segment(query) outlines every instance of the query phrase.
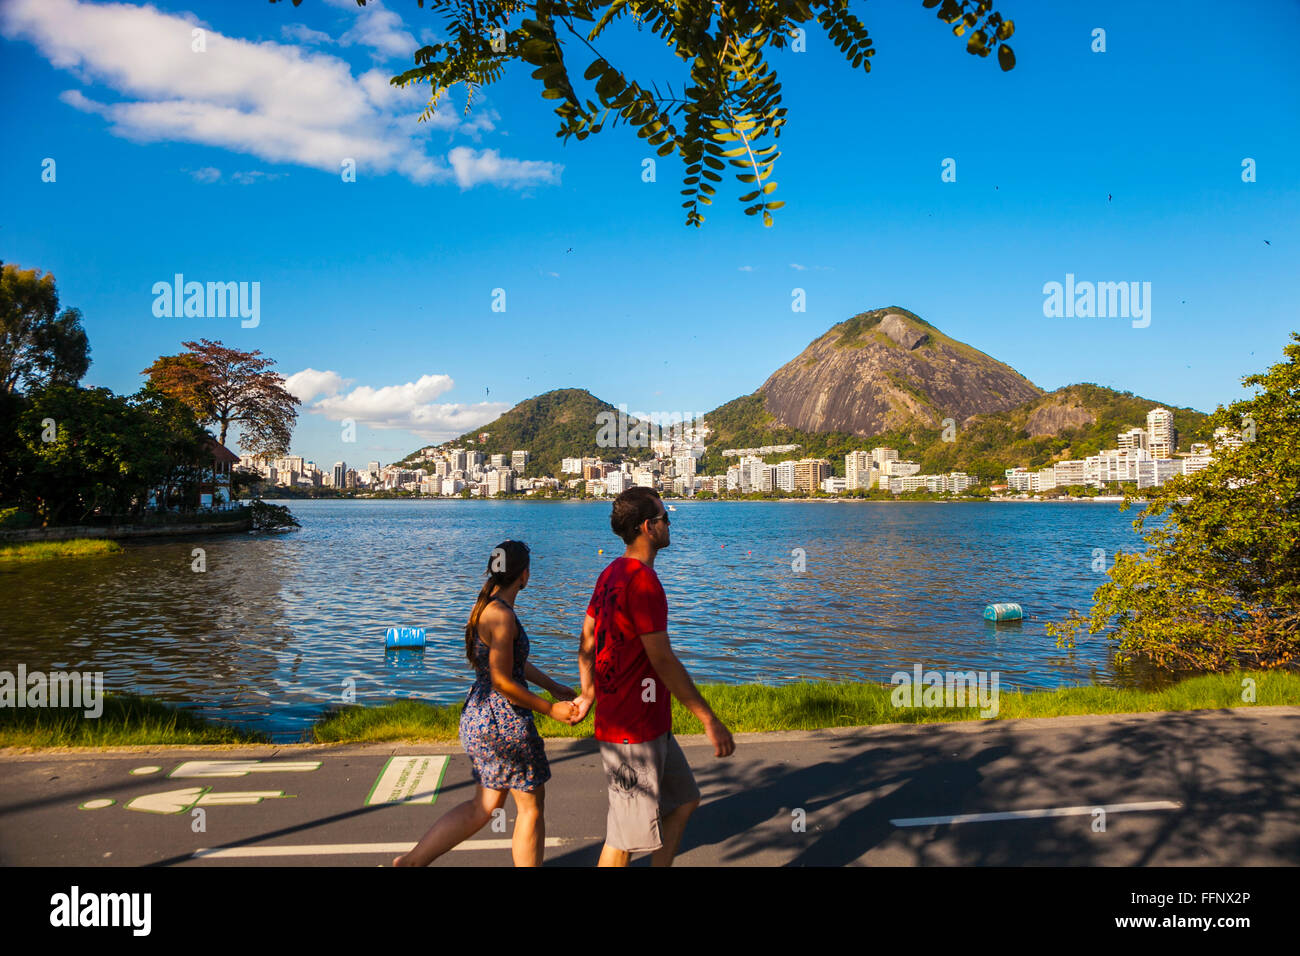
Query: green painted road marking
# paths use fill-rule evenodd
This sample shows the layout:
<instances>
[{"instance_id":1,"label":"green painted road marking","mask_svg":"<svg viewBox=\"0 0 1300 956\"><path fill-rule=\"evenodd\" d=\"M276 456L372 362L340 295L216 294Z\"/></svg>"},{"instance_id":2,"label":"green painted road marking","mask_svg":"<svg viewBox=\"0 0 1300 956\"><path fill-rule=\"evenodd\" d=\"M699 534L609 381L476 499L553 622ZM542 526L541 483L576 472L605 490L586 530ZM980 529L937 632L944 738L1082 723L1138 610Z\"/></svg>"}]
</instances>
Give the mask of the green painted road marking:
<instances>
[{"instance_id":1,"label":"green painted road marking","mask_svg":"<svg viewBox=\"0 0 1300 956\"><path fill-rule=\"evenodd\" d=\"M364 802L364 806L395 804L418 805L432 805L435 801L446 770L449 758L445 755L423 755L419 756L392 756L385 764Z\"/></svg>"}]
</instances>

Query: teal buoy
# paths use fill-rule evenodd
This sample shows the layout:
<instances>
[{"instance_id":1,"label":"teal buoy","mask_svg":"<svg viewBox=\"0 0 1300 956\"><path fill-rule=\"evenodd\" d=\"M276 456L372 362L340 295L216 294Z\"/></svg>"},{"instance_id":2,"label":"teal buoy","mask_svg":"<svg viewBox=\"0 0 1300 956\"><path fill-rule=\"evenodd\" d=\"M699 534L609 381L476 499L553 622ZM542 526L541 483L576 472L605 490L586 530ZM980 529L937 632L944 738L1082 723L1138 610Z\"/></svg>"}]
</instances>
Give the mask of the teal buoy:
<instances>
[{"instance_id":1,"label":"teal buoy","mask_svg":"<svg viewBox=\"0 0 1300 956\"><path fill-rule=\"evenodd\" d=\"M1023 618L1023 611L1021 605L1014 603L995 603L987 606L983 612L983 619L991 621L1019 620Z\"/></svg>"},{"instance_id":2,"label":"teal buoy","mask_svg":"<svg viewBox=\"0 0 1300 956\"><path fill-rule=\"evenodd\" d=\"M387 648L425 648L426 633L424 628L396 627L389 627L386 632L385 644Z\"/></svg>"}]
</instances>

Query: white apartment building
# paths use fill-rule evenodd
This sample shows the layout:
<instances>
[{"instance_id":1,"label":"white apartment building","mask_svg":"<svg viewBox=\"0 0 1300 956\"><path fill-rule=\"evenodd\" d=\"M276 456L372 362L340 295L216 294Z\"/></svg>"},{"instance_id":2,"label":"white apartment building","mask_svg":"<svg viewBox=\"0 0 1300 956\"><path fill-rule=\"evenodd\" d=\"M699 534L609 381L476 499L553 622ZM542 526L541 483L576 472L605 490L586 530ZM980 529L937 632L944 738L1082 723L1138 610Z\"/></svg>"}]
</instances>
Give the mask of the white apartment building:
<instances>
[{"instance_id":1,"label":"white apartment building","mask_svg":"<svg viewBox=\"0 0 1300 956\"><path fill-rule=\"evenodd\" d=\"M1225 447L1229 449L1236 449L1241 447L1244 442L1240 433L1225 427L1221 427L1214 430L1213 443L1215 447Z\"/></svg>"},{"instance_id":2,"label":"white apartment building","mask_svg":"<svg viewBox=\"0 0 1300 956\"><path fill-rule=\"evenodd\" d=\"M1112 483L1136 483L1139 477L1138 468L1139 462L1152 460L1153 456L1143 449L1112 450L1102 450L1097 456L1091 456L1085 459L1085 483L1100 486Z\"/></svg>"},{"instance_id":3,"label":"white apartment building","mask_svg":"<svg viewBox=\"0 0 1300 956\"><path fill-rule=\"evenodd\" d=\"M846 489L852 490L870 487L870 474L872 466L871 453L864 450L849 452L845 457L845 475Z\"/></svg>"},{"instance_id":4,"label":"white apartment building","mask_svg":"<svg viewBox=\"0 0 1300 956\"><path fill-rule=\"evenodd\" d=\"M832 476L823 480L821 486L821 490L828 493L835 494L841 493L847 490L848 486L848 481L847 477L840 477Z\"/></svg>"},{"instance_id":5,"label":"white apartment building","mask_svg":"<svg viewBox=\"0 0 1300 956\"><path fill-rule=\"evenodd\" d=\"M1086 462L1082 460L1067 460L1055 463L1053 467L1054 475L1054 487L1082 486L1086 484L1085 475Z\"/></svg>"},{"instance_id":6,"label":"white apartment building","mask_svg":"<svg viewBox=\"0 0 1300 956\"><path fill-rule=\"evenodd\" d=\"M777 489L787 492L793 492L795 488L795 463L792 459L777 463L776 467L775 484Z\"/></svg>"},{"instance_id":7,"label":"white apartment building","mask_svg":"<svg viewBox=\"0 0 1300 956\"><path fill-rule=\"evenodd\" d=\"M1149 432L1145 429L1139 428L1134 428L1118 434L1118 450L1150 450Z\"/></svg>"},{"instance_id":8,"label":"white apartment building","mask_svg":"<svg viewBox=\"0 0 1300 956\"><path fill-rule=\"evenodd\" d=\"M1026 492L1032 491L1037 475L1025 467L1017 467L1005 470L1005 478L1009 491Z\"/></svg>"},{"instance_id":9,"label":"white apartment building","mask_svg":"<svg viewBox=\"0 0 1300 956\"><path fill-rule=\"evenodd\" d=\"M881 463L880 477L878 481L878 487L885 490L893 490L891 479L896 478L908 477L919 474L921 465L917 462L894 458L884 459ZM892 449L884 449L892 452Z\"/></svg>"},{"instance_id":10,"label":"white apartment building","mask_svg":"<svg viewBox=\"0 0 1300 956\"><path fill-rule=\"evenodd\" d=\"M1151 459L1138 462L1138 475L1137 484L1139 489L1162 486L1172 477L1183 474L1183 459Z\"/></svg>"},{"instance_id":11,"label":"white apartment building","mask_svg":"<svg viewBox=\"0 0 1300 956\"><path fill-rule=\"evenodd\" d=\"M1176 445L1176 435L1173 413L1161 407L1155 407L1147 414L1148 450L1152 459L1165 459L1172 458Z\"/></svg>"}]
</instances>

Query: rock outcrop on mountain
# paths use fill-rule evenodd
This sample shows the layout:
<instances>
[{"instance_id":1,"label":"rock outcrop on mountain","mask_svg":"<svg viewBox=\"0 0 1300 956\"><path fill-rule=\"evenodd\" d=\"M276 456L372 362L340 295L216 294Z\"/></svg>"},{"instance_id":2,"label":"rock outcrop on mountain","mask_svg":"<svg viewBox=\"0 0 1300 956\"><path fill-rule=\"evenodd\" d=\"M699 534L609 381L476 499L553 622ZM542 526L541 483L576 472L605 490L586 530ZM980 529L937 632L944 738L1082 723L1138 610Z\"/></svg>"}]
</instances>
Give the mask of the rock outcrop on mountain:
<instances>
[{"instance_id":1,"label":"rock outcrop on mountain","mask_svg":"<svg viewBox=\"0 0 1300 956\"><path fill-rule=\"evenodd\" d=\"M1055 436L1066 430L1079 428L1093 424L1096 420L1096 413L1080 404L1071 404L1064 400L1059 400L1038 406L1029 414L1024 430L1032 437Z\"/></svg>"},{"instance_id":2,"label":"rock outcrop on mountain","mask_svg":"<svg viewBox=\"0 0 1300 956\"><path fill-rule=\"evenodd\" d=\"M775 424L815 433L836 431L868 436L916 424L937 428L945 417L960 423L974 415L1006 411L1042 396L1044 392L1015 370L968 345L951 338L907 310L895 307L861 313L831 328L773 374L758 390Z\"/></svg>"}]
</instances>

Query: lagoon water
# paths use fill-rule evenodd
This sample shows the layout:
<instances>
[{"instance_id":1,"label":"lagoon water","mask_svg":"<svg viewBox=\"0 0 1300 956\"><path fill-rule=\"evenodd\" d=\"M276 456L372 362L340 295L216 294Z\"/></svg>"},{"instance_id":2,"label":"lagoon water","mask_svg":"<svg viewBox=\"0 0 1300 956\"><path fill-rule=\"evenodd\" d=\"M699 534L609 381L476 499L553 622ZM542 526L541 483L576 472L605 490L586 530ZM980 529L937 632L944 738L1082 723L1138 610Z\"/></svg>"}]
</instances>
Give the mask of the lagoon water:
<instances>
[{"instance_id":1,"label":"lagoon water","mask_svg":"<svg viewBox=\"0 0 1300 956\"><path fill-rule=\"evenodd\" d=\"M439 500L288 501L303 529L279 536L216 536L127 543L124 555L19 565L0 570L0 670L103 670L105 689L142 693L193 706L201 716L263 730L282 742L297 739L324 709L341 703L349 679L360 704L413 698L442 703L461 700L473 677L464 660L463 628L494 545L507 538L523 539L532 549L532 578L515 605L532 641L532 659L543 671L576 684L576 649L587 602L598 574L624 547L608 528L609 502L530 502ZM887 681L897 670L997 670L1003 687L1042 688L1117 680L1106 645L1094 637L1067 655L1043 628L1072 609L1087 611L1092 593L1107 577L1094 569L1094 551L1139 550L1141 541L1131 524L1139 509L1121 513L1116 503L673 502L670 545L655 563L669 600L669 630L675 648L697 682L780 682L804 679ZM424 651L385 652L384 633L389 626L426 627L430 638ZM980 616L986 603L1020 602L1025 620L994 625ZM206 572L191 570L195 547L206 549ZM803 549L806 571L793 571L794 549Z\"/></svg>"}]
</instances>

